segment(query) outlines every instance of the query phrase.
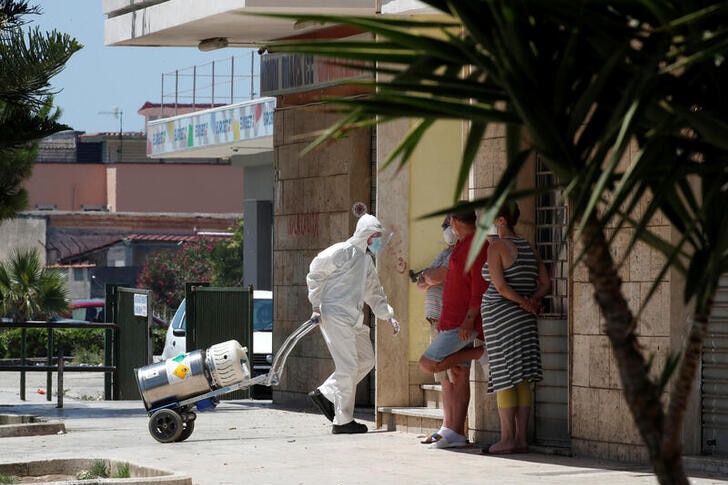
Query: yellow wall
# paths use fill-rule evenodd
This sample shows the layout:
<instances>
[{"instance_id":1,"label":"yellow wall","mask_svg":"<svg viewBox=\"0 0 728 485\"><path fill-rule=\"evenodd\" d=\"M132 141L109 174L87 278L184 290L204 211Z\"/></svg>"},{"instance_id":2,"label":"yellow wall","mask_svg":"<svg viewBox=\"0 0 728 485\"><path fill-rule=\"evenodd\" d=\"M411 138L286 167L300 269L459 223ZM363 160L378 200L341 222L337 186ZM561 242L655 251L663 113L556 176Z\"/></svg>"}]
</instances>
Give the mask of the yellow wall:
<instances>
[{"instance_id":1,"label":"yellow wall","mask_svg":"<svg viewBox=\"0 0 728 485\"><path fill-rule=\"evenodd\" d=\"M410 179L410 205L409 218L410 226L409 249L409 267L417 271L429 266L435 257L445 246L442 235L441 223L443 216L419 220L424 215L451 206L455 199L455 187L462 149L462 124L458 121L436 123L420 144L414 155L415 161L409 165ZM418 289L414 283L409 283L409 361L418 361L430 340L429 325L424 318L424 292Z\"/></svg>"}]
</instances>

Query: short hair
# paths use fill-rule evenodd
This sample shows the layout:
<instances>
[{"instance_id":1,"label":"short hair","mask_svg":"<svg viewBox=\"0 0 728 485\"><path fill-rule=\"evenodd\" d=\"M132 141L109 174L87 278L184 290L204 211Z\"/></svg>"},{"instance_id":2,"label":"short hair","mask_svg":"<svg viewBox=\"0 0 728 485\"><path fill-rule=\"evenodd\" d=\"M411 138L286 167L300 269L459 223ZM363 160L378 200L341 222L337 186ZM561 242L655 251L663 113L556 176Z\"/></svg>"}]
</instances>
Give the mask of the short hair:
<instances>
[{"instance_id":1,"label":"short hair","mask_svg":"<svg viewBox=\"0 0 728 485\"><path fill-rule=\"evenodd\" d=\"M518 222L520 215L520 211L517 202L505 202L498 211L495 217L504 217L508 226L512 229Z\"/></svg>"},{"instance_id":2,"label":"short hair","mask_svg":"<svg viewBox=\"0 0 728 485\"><path fill-rule=\"evenodd\" d=\"M452 218L456 219L461 222L468 224L475 225L477 218L475 211L472 209L461 208L453 211L450 215ZM463 205L467 203L467 201L462 201L457 205Z\"/></svg>"}]
</instances>

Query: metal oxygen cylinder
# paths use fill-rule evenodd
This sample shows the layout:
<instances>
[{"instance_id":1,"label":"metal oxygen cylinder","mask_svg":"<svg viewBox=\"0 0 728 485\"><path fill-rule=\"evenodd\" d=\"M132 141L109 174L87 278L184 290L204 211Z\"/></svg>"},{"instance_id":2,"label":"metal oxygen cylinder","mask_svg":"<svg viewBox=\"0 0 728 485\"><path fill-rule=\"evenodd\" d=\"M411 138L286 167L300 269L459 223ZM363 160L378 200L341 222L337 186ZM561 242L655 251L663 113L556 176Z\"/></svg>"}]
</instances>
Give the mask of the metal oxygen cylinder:
<instances>
[{"instance_id":1,"label":"metal oxygen cylinder","mask_svg":"<svg viewBox=\"0 0 728 485\"><path fill-rule=\"evenodd\" d=\"M137 379L140 392L147 410L188 399L211 391L238 383L250 377L250 364L247 354L247 349L243 347L234 339L211 346L206 350L197 350L137 369Z\"/></svg>"}]
</instances>

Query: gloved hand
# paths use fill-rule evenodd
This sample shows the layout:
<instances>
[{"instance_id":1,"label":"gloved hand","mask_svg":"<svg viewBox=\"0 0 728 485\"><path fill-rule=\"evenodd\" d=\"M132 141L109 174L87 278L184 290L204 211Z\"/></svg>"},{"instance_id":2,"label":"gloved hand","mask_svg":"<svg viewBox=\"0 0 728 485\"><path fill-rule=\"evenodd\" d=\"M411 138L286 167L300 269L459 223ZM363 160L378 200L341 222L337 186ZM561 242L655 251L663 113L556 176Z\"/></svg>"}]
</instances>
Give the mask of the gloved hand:
<instances>
[{"instance_id":1,"label":"gloved hand","mask_svg":"<svg viewBox=\"0 0 728 485\"><path fill-rule=\"evenodd\" d=\"M392 325L393 331L393 335L397 335L400 331L400 323L396 320L397 319L391 318L389 320L390 325Z\"/></svg>"},{"instance_id":2,"label":"gloved hand","mask_svg":"<svg viewBox=\"0 0 728 485\"><path fill-rule=\"evenodd\" d=\"M314 323L319 323L320 321L320 312L316 310L314 310L311 315L310 320Z\"/></svg>"}]
</instances>

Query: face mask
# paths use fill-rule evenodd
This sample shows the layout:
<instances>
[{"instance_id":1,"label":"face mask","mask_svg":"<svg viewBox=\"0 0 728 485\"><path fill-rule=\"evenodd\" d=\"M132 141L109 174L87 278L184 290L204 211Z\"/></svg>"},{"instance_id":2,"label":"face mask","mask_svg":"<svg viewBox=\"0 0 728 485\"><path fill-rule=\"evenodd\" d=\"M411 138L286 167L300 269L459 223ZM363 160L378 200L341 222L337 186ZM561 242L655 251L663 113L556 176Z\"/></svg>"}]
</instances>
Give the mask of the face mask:
<instances>
[{"instance_id":1,"label":"face mask","mask_svg":"<svg viewBox=\"0 0 728 485\"><path fill-rule=\"evenodd\" d=\"M381 237L376 237L378 238L374 238L368 246L368 248L372 253L376 255L381 248L382 244L382 240Z\"/></svg>"},{"instance_id":2,"label":"face mask","mask_svg":"<svg viewBox=\"0 0 728 485\"><path fill-rule=\"evenodd\" d=\"M452 246L453 245L457 242L458 238L454 231L452 227L447 227L443 232L443 236L444 240L448 246Z\"/></svg>"}]
</instances>

